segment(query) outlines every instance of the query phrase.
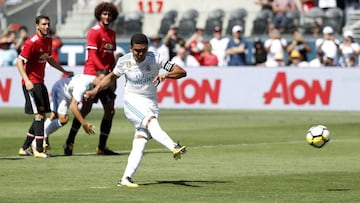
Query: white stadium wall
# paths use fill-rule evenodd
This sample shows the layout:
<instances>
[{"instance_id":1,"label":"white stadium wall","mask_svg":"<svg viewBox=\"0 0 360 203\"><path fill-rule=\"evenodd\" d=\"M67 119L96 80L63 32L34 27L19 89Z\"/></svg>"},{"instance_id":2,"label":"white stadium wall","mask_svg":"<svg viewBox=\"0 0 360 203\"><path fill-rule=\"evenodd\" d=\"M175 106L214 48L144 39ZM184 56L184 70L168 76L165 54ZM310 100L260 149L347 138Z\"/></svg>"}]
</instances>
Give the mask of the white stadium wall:
<instances>
[{"instance_id":1,"label":"white stadium wall","mask_svg":"<svg viewBox=\"0 0 360 203\"><path fill-rule=\"evenodd\" d=\"M174 109L241 109L264 110L324 110L347 111L360 111L360 95L358 92L360 85L360 69L330 68L293 68L289 67L277 68L240 67L234 68L217 68L201 67L199 68L187 68L188 73L187 77L180 80L168 80L159 86L158 91L160 107ZM0 80L0 107L24 107L24 100L21 85L21 79L17 71L16 67L6 67L1 69ZM50 94L53 83L61 77L61 73L52 68L47 68L46 75L46 84ZM118 82L116 108L122 108L122 100L124 79L122 77ZM79 66L71 68L75 73L81 73L83 67Z\"/></svg>"}]
</instances>

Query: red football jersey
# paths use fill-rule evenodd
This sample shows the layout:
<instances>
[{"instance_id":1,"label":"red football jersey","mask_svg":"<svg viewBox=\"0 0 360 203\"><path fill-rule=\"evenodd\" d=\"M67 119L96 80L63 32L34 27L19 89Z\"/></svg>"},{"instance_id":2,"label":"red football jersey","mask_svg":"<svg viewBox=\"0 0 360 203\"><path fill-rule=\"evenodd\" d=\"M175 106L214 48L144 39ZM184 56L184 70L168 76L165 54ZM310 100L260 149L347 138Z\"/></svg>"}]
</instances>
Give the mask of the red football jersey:
<instances>
[{"instance_id":1,"label":"red football jersey","mask_svg":"<svg viewBox=\"0 0 360 203\"><path fill-rule=\"evenodd\" d=\"M107 29L98 23L98 24L94 26L88 31L87 38L87 47L86 45L87 50L92 49L96 49L97 55L101 61L101 63L105 66L105 70L107 70L110 72L115 64L114 52L116 49L116 34L112 29ZM101 70L103 67L96 67L94 62L92 61L91 57L88 57L85 63L84 74L92 75L96 75L97 70Z\"/></svg>"},{"instance_id":2,"label":"red football jersey","mask_svg":"<svg viewBox=\"0 0 360 203\"><path fill-rule=\"evenodd\" d=\"M19 56L19 57L25 61L25 71L29 78L32 83L44 83L45 71L46 64L47 60L51 55L52 43L52 39L49 37L42 37L38 32L27 39ZM24 84L24 81L21 83Z\"/></svg>"}]
</instances>

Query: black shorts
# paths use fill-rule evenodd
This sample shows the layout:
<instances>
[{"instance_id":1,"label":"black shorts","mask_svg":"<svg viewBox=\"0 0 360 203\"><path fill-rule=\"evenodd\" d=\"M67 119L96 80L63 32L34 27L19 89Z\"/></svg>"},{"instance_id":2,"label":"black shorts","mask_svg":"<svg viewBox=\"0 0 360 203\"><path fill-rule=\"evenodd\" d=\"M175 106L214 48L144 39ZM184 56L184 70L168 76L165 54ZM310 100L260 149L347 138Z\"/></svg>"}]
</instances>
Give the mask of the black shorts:
<instances>
[{"instance_id":1,"label":"black shorts","mask_svg":"<svg viewBox=\"0 0 360 203\"><path fill-rule=\"evenodd\" d=\"M49 97L47 89L45 85L41 83L36 83L38 84L34 84L34 91L28 91L25 86L24 84L23 87L23 91L25 98L25 113L28 114L41 114L51 112Z\"/></svg>"},{"instance_id":2,"label":"black shorts","mask_svg":"<svg viewBox=\"0 0 360 203\"><path fill-rule=\"evenodd\" d=\"M115 93L112 89L113 88L108 88L99 92L98 93L94 98L93 101L93 103L97 103L99 99L100 99L100 100L103 104L106 103L114 102L115 98L116 98L116 94Z\"/></svg>"}]
</instances>

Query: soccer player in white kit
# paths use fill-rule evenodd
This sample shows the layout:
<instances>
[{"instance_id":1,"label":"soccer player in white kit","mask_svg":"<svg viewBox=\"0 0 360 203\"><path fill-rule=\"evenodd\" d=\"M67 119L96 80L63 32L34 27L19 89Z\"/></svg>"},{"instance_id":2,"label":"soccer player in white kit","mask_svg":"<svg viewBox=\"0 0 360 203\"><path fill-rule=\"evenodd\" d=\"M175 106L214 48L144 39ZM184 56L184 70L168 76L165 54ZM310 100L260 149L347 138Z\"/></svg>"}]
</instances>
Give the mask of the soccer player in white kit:
<instances>
[{"instance_id":1,"label":"soccer player in white kit","mask_svg":"<svg viewBox=\"0 0 360 203\"><path fill-rule=\"evenodd\" d=\"M48 136L66 124L69 120L68 111L70 109L74 115L76 119L78 119L82 125L84 130L88 134L94 134L94 126L86 121L80 112L78 108L79 103L81 103L84 98L84 95L86 91L91 89L100 82L101 79L104 78L105 74L100 73L96 76L88 75L81 74L66 78L62 78L55 83L52 88L52 111L50 117L45 121L44 128L44 135L45 139L48 139ZM48 145L43 148L49 147ZM48 140L46 143L49 144Z\"/></svg>"},{"instance_id":2,"label":"soccer player in white kit","mask_svg":"<svg viewBox=\"0 0 360 203\"><path fill-rule=\"evenodd\" d=\"M127 165L123 175L117 185L128 187L137 187L140 185L133 183L132 178L140 164L146 144L151 138L163 145L173 153L174 159L180 159L182 154L186 152L186 147L174 142L165 131L162 130L158 121L158 116L159 112L157 96L157 85L168 78L174 79L178 79L186 76L186 71L181 67L171 62L166 59L162 59L161 56L154 52L148 52L148 38L143 34L136 34L131 37L130 46L130 52L119 59L113 71L109 74L93 89L86 92L86 96L90 98L94 97L96 93L107 87L116 79L124 75L126 80L124 94L124 111L127 118L135 126L135 133L132 145L132 149L129 155ZM164 74L159 74L160 69L166 70Z\"/></svg>"}]
</instances>

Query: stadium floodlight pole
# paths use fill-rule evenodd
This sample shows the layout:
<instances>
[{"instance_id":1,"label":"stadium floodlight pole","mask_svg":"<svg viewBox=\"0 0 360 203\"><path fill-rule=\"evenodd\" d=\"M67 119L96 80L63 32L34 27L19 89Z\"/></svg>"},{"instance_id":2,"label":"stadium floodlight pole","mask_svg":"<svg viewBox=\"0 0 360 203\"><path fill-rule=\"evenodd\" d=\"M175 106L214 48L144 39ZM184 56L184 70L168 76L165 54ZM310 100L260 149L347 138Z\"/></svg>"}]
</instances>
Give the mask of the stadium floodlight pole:
<instances>
[{"instance_id":1,"label":"stadium floodlight pole","mask_svg":"<svg viewBox=\"0 0 360 203\"><path fill-rule=\"evenodd\" d=\"M62 7L61 0L57 0L57 21L56 28L59 28L62 24L62 17L61 19L62 15Z\"/></svg>"},{"instance_id":2,"label":"stadium floodlight pole","mask_svg":"<svg viewBox=\"0 0 360 203\"><path fill-rule=\"evenodd\" d=\"M42 10L43 10L50 1L51 0L47 0L43 2L37 10L37 15L36 13L37 16L41 15Z\"/></svg>"}]
</instances>

